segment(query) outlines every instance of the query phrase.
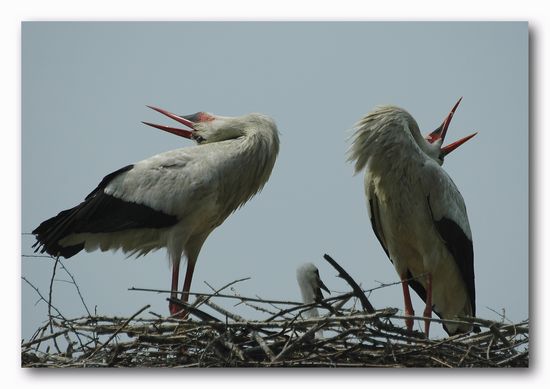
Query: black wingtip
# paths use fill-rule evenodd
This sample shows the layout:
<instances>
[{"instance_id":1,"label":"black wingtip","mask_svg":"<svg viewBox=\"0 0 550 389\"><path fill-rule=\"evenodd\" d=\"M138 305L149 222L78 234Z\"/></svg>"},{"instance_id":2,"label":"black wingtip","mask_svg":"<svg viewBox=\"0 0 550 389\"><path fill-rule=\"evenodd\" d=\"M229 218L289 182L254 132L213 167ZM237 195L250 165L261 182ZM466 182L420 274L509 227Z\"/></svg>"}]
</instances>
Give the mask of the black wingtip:
<instances>
[{"instance_id":1,"label":"black wingtip","mask_svg":"<svg viewBox=\"0 0 550 389\"><path fill-rule=\"evenodd\" d=\"M60 257L69 258L75 255L79 252L84 249L84 243L70 246L62 246L59 244L60 236L58 227L62 226L63 224L69 216L71 210L67 210L61 212L56 216L49 219L40 224L32 233L35 235L36 241L32 246L35 253L39 252L41 254L47 253L53 257Z\"/></svg>"}]
</instances>

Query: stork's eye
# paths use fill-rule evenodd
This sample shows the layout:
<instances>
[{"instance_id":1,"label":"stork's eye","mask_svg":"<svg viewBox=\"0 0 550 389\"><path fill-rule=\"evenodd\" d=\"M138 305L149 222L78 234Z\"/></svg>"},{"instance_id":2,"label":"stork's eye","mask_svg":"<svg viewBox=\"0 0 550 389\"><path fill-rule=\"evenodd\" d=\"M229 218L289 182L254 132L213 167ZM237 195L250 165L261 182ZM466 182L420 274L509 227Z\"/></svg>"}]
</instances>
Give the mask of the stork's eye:
<instances>
[{"instance_id":1,"label":"stork's eye","mask_svg":"<svg viewBox=\"0 0 550 389\"><path fill-rule=\"evenodd\" d=\"M206 140L201 136L194 133L192 135L192 139L196 141L196 142L200 144L204 141Z\"/></svg>"},{"instance_id":2,"label":"stork's eye","mask_svg":"<svg viewBox=\"0 0 550 389\"><path fill-rule=\"evenodd\" d=\"M443 162L445 157L445 154L444 153L440 153L438 158L439 158L440 161Z\"/></svg>"}]
</instances>

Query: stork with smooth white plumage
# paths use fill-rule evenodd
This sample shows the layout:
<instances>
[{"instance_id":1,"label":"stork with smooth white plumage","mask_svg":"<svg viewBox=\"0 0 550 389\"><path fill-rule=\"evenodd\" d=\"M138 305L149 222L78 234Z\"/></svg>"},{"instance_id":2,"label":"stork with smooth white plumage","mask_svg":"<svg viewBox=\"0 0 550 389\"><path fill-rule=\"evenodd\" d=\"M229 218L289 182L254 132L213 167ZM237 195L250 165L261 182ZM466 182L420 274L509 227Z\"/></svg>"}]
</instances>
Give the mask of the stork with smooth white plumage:
<instances>
[{"instance_id":1,"label":"stork with smooth white plumage","mask_svg":"<svg viewBox=\"0 0 550 389\"><path fill-rule=\"evenodd\" d=\"M409 284L426 304L423 316L430 319L433 311L443 319L456 319L475 316L475 290L472 236L463 197L450 177L441 166L445 156L475 135L468 136L447 146L442 146L452 118L461 100L459 100L441 125L424 139L421 134L417 123L408 112L396 106L382 106L367 115L358 123L349 152L349 160L355 162L355 172L366 169L364 184L368 213L373 230L383 249L393 264L402 282L406 316L414 316L409 290ZM447 333L468 332L474 329L470 324L447 324L442 325ZM425 320L425 335L429 337L430 320ZM413 324L412 319L406 319L407 329L412 330Z\"/></svg>"},{"instance_id":2,"label":"stork with smooth white plumage","mask_svg":"<svg viewBox=\"0 0 550 389\"><path fill-rule=\"evenodd\" d=\"M330 294L329 290L323 282L320 277L318 268L313 264L308 262L303 264L297 268L296 275L302 298L303 304L310 304L322 301L324 297L321 289L325 290L326 292ZM305 312L306 317L318 317L319 315L317 307L313 307Z\"/></svg>"},{"instance_id":3,"label":"stork with smooth white plumage","mask_svg":"<svg viewBox=\"0 0 550 389\"><path fill-rule=\"evenodd\" d=\"M262 189L270 176L279 150L278 130L273 120L264 114L250 114L238 117L225 117L202 112L182 117L158 108L150 107L184 125L187 129L148 123L143 123L195 141L197 145L165 152L122 168L104 177L97 187L79 205L64 211L40 224L33 232L36 237L35 250L55 256L69 258L83 250L92 251L122 250L125 254L140 256L161 248L166 248L172 267L171 298L177 299L179 268L182 256L187 259L187 268L181 299L187 302L194 269L200 251L209 234L231 214ZM170 302L169 307L172 316L182 310L177 304Z\"/></svg>"}]
</instances>

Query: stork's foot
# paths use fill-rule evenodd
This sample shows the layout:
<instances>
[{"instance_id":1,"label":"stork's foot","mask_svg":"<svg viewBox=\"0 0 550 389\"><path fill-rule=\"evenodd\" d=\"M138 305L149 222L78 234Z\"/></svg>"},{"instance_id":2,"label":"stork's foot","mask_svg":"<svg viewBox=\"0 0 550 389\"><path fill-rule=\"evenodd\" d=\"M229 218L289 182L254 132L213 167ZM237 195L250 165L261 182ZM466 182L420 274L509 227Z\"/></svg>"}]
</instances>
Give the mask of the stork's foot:
<instances>
[{"instance_id":1,"label":"stork's foot","mask_svg":"<svg viewBox=\"0 0 550 389\"><path fill-rule=\"evenodd\" d=\"M170 316L174 318L181 319L186 319L188 316L188 311L181 305L175 302L169 301L169 306Z\"/></svg>"},{"instance_id":2,"label":"stork's foot","mask_svg":"<svg viewBox=\"0 0 550 389\"><path fill-rule=\"evenodd\" d=\"M414 316L414 311L409 311L405 310L405 317L406 315L405 321L406 327L408 331L408 332L412 333L413 331L414 320L410 317Z\"/></svg>"}]
</instances>

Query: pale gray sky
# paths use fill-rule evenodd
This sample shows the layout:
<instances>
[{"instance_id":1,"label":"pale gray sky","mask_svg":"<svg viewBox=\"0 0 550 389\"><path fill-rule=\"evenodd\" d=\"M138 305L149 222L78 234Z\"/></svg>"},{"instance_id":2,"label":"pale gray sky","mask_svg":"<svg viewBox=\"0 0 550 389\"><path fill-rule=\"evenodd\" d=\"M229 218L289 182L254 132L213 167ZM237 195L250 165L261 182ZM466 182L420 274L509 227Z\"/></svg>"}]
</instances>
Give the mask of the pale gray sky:
<instances>
[{"instance_id":1,"label":"pale gray sky","mask_svg":"<svg viewBox=\"0 0 550 389\"><path fill-rule=\"evenodd\" d=\"M254 23L205 22L161 23L26 22L22 29L22 232L30 232L44 220L80 202L105 175L121 167L163 151L191 144L184 140L140 124L140 120L167 123L162 116L144 107L147 103L183 114L202 110L230 116L259 111L275 118L281 134L281 150L271 178L262 192L234 214L208 238L197 263L192 291L209 292L203 280L217 287L244 276L253 278L236 286L242 295L279 299L300 300L294 269L306 260L316 264L326 285L335 292L349 289L321 257L328 252L366 288L397 281L397 275L372 232L365 205L361 175L353 176L352 166L346 162L347 139L354 123L379 103L403 106L414 116L425 133L436 128L460 96L464 97L449 129L449 142L479 130L478 136L447 158L444 166L458 186L466 202L474 241L478 317L497 319L502 309L512 322L528 317L528 31L526 22L485 23L439 22L396 23L362 22ZM125 259L121 253L82 253L64 263L76 279L87 304L101 314L129 316L147 303L159 314L168 314L166 296L126 290L130 287L169 289L171 273L163 250L140 259ZM46 307L26 283L22 284L22 337L28 339L46 317ZM47 259L22 258L22 275L47 294L53 263ZM68 318L85 314L72 285L60 281L55 285L53 302ZM400 286L377 290L370 297L374 307L404 307ZM32 254L33 236L22 236L21 254ZM413 303L417 312L423 311L423 304L416 296ZM437 324L432 333L435 337L444 335Z\"/></svg>"}]
</instances>

